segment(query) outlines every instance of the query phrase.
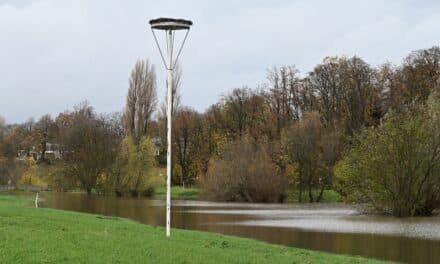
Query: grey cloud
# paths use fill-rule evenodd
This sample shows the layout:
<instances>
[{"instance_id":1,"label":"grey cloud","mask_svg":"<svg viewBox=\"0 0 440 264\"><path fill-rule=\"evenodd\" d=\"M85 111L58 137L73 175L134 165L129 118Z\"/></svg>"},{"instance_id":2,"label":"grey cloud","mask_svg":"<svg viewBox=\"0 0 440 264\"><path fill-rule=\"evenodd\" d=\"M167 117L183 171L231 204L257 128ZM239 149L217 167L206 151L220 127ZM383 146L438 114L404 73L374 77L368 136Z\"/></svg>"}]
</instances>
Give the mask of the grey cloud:
<instances>
[{"instance_id":1,"label":"grey cloud","mask_svg":"<svg viewBox=\"0 0 440 264\"><path fill-rule=\"evenodd\" d=\"M164 81L165 77L160 58L147 25L148 19L160 16L173 16L191 18L195 24L181 58L184 73L182 90L184 103L202 111L223 94L235 87L243 85L255 86L264 82L266 68L283 64L295 64L304 73L309 71L327 55L358 55L374 65L387 61L398 63L412 50L438 45L440 3L433 1L347 1L304 0L294 1L221 1L152 1L136 0L132 1L100 0L95 1L79 0L73 1L59 0L12 1L0 0L0 113L10 122L21 122L31 116L38 117L46 113L56 114L87 98L100 111L105 112L121 110L124 106L129 71L138 58L148 58L157 66L160 99L164 97Z\"/></svg>"}]
</instances>

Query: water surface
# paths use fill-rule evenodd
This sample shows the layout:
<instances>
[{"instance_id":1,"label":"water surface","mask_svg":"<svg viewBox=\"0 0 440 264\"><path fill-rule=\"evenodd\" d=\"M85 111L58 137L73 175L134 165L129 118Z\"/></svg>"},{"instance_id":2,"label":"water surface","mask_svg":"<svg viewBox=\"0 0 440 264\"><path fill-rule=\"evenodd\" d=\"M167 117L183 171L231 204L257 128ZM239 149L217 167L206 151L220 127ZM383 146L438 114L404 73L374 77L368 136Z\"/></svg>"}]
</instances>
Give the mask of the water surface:
<instances>
[{"instance_id":1,"label":"water surface","mask_svg":"<svg viewBox=\"0 0 440 264\"><path fill-rule=\"evenodd\" d=\"M172 214L172 226L177 228L207 231L257 239L271 243L341 254L360 255L372 258L412 263L440 263L440 217L399 219L391 217L362 215L356 209L349 206L338 204L299 205L293 204L258 204L220 203L193 201L173 201ZM165 201L156 200L125 198L90 196L82 194L50 193L42 193L41 198L41 206L45 207L123 217L133 219L146 224L163 226L165 222Z\"/></svg>"}]
</instances>

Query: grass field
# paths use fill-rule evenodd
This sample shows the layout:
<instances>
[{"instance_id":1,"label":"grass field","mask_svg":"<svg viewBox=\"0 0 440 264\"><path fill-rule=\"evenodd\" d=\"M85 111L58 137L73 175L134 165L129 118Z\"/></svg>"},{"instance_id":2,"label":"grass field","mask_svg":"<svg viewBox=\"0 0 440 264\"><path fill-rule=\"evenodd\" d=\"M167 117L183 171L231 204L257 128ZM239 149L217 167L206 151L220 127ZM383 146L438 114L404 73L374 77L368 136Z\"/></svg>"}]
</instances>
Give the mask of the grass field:
<instances>
[{"instance_id":1,"label":"grass field","mask_svg":"<svg viewBox=\"0 0 440 264\"><path fill-rule=\"evenodd\" d=\"M329 203L342 202L342 198L339 193L333 190L325 190L323 194L323 196L321 202L325 203ZM292 191L288 191L287 193L287 197L286 202L290 203L294 203L298 202L299 193L296 189ZM308 192L307 190L303 192L302 196L303 202L308 202L309 200ZM313 190L312 193L315 200L319 195L319 190Z\"/></svg>"},{"instance_id":2,"label":"grass field","mask_svg":"<svg viewBox=\"0 0 440 264\"><path fill-rule=\"evenodd\" d=\"M167 239L164 234L164 228L149 226L125 219L40 208L33 208L31 199L0 195L0 263L371 263L375 261L354 257L349 257L280 246L272 245L252 240L194 231L172 230L172 237Z\"/></svg>"},{"instance_id":3,"label":"grass field","mask_svg":"<svg viewBox=\"0 0 440 264\"><path fill-rule=\"evenodd\" d=\"M197 200L201 199L200 195L201 193L201 189L196 187L188 187L184 188L180 186L173 186L171 190L172 199L183 200ZM323 197L321 202L326 203L342 202L342 198L336 191L330 190L324 190ZM298 191L294 190L295 191L287 191L287 197L285 202L290 203L298 203ZM154 197L157 199L166 199L166 188L167 187L163 186L156 189ZM308 193L304 191L303 196L303 202L308 202L309 200ZM315 199L319 194L319 190L314 190L313 193Z\"/></svg>"},{"instance_id":4,"label":"grass field","mask_svg":"<svg viewBox=\"0 0 440 264\"><path fill-rule=\"evenodd\" d=\"M185 200L198 200L200 197L200 189L198 188L192 187L188 187L184 188L180 186L173 186L171 189L171 193L172 199ZM164 186L157 189L156 189L154 197L158 199L165 199L166 197L166 186Z\"/></svg>"}]
</instances>

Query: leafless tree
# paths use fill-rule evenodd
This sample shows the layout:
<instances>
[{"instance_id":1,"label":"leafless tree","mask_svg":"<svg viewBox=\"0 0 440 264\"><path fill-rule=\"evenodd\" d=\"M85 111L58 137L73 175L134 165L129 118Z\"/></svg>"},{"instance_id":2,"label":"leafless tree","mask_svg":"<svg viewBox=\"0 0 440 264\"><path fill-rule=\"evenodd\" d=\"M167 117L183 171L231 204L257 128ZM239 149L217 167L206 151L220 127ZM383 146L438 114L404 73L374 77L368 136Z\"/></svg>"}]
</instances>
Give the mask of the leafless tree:
<instances>
[{"instance_id":1,"label":"leafless tree","mask_svg":"<svg viewBox=\"0 0 440 264\"><path fill-rule=\"evenodd\" d=\"M156 76L154 66L149 64L148 60L142 61L141 60L136 62L131 74L129 81L129 87L125 112L125 126L128 133L131 136L138 142L142 136L147 134L148 126L156 107L157 101L157 96L156 91L157 87L156 82Z\"/></svg>"},{"instance_id":2,"label":"leafless tree","mask_svg":"<svg viewBox=\"0 0 440 264\"><path fill-rule=\"evenodd\" d=\"M0 140L2 140L6 133L6 121L1 115L0 117Z\"/></svg>"},{"instance_id":3,"label":"leafless tree","mask_svg":"<svg viewBox=\"0 0 440 264\"><path fill-rule=\"evenodd\" d=\"M180 91L182 75L182 72L180 64L176 64L173 74L172 95L172 115L179 111L179 108L181 104L181 95ZM162 104L160 110L160 115L166 118L167 102L167 92L165 98L165 99Z\"/></svg>"},{"instance_id":4,"label":"leafless tree","mask_svg":"<svg viewBox=\"0 0 440 264\"><path fill-rule=\"evenodd\" d=\"M166 146L167 138L167 97L166 93L165 99L161 105L160 110L158 114L158 132L162 142L161 149L161 154L159 159L159 163L165 164L167 144ZM177 63L174 69L172 91L172 116L174 117L177 112L179 111L181 102L181 96L180 91L182 75L181 65Z\"/></svg>"},{"instance_id":5,"label":"leafless tree","mask_svg":"<svg viewBox=\"0 0 440 264\"><path fill-rule=\"evenodd\" d=\"M365 125L371 125L371 121L374 109L378 100L378 96L376 88L374 84L374 72L369 65L361 59L357 57L348 58L344 57L327 57L322 64L316 65L315 70L308 75L307 81L317 95L318 99L318 109L327 125L336 126L340 125L344 126L348 134L352 135Z\"/></svg>"},{"instance_id":6,"label":"leafless tree","mask_svg":"<svg viewBox=\"0 0 440 264\"><path fill-rule=\"evenodd\" d=\"M237 135L241 140L245 135L248 128L250 116L249 109L249 102L252 95L251 90L247 87L234 89L229 95L223 97L224 105L225 117L226 126L230 135Z\"/></svg>"},{"instance_id":7,"label":"leafless tree","mask_svg":"<svg viewBox=\"0 0 440 264\"><path fill-rule=\"evenodd\" d=\"M267 72L267 80L269 81L268 88L266 92L266 98L276 122L277 134L277 138L279 138L281 134L281 130L289 125L294 120L299 119L302 111L301 106L301 84L300 79L298 76L298 70L293 66L284 66L279 68L275 67Z\"/></svg>"},{"instance_id":8,"label":"leafless tree","mask_svg":"<svg viewBox=\"0 0 440 264\"><path fill-rule=\"evenodd\" d=\"M180 91L182 75L182 70L180 64L176 64L173 74L172 93L172 114L176 113L179 109L181 102L181 95Z\"/></svg>"},{"instance_id":9,"label":"leafless tree","mask_svg":"<svg viewBox=\"0 0 440 264\"><path fill-rule=\"evenodd\" d=\"M67 152L65 156L65 168L64 173L70 176L78 182L82 188L90 194L92 189L96 186L98 177L113 163L119 150L120 139L115 131L113 131L111 123L103 116L98 116L94 111L92 107L86 104L82 104L76 107L71 117L73 122L71 127L67 127L65 131Z\"/></svg>"},{"instance_id":10,"label":"leafless tree","mask_svg":"<svg viewBox=\"0 0 440 264\"><path fill-rule=\"evenodd\" d=\"M435 88L440 85L440 47L435 46L429 49L418 50L413 52L405 58L403 64L399 66L393 66L389 64L385 64L380 67L377 72L378 78L378 88L383 92L383 101L381 106L384 112L393 109L399 111L405 110L410 105L416 103L425 103L428 97Z\"/></svg>"},{"instance_id":11,"label":"leafless tree","mask_svg":"<svg viewBox=\"0 0 440 264\"><path fill-rule=\"evenodd\" d=\"M403 95L407 102L415 101L420 102L425 102L435 87L440 85L440 46L434 46L432 48L414 51L407 57L405 59L401 69L404 85L404 95Z\"/></svg>"}]
</instances>

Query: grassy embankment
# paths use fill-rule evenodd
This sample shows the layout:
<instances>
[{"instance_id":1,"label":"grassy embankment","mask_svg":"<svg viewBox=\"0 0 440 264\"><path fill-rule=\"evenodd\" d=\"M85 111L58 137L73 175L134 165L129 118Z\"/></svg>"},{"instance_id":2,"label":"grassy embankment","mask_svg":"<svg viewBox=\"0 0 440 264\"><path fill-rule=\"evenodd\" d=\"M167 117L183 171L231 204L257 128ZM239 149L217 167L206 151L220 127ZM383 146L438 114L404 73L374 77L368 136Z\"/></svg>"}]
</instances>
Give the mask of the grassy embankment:
<instances>
[{"instance_id":1,"label":"grassy embankment","mask_svg":"<svg viewBox=\"0 0 440 264\"><path fill-rule=\"evenodd\" d=\"M340 194L333 190L324 190L321 202L326 203L331 203L342 202L342 198ZM287 194L286 202L290 203L294 203L298 202L299 194L300 193L296 190L292 190L294 191L288 191ZM304 191L302 195L302 201L308 203L309 199L308 191ZM314 190L312 191L313 197L315 200L319 195L320 190Z\"/></svg>"},{"instance_id":2,"label":"grassy embankment","mask_svg":"<svg viewBox=\"0 0 440 264\"><path fill-rule=\"evenodd\" d=\"M51 175L51 169L46 166L38 166L32 163L24 174L19 184L31 185L39 187L47 187L48 175ZM162 167L156 167L156 166L150 169L148 177L151 179L153 186L158 186L155 191L154 198L159 199L166 199L166 189L165 182L166 168ZM193 186L184 188L181 186L173 186L171 191L172 195L172 199L181 200L198 200L203 199L200 188ZM327 203L332 202L341 202L342 200L340 195L336 192L332 190L325 190L321 202ZM286 202L291 203L296 203L298 200L298 191L294 190L289 190L287 193ZM304 191L303 196L303 201L308 203L308 195L307 191ZM314 190L312 195L316 198L319 194L319 190ZM75 189L74 190L70 190L70 192L84 192L83 190ZM96 194L97 193L95 189L91 191Z\"/></svg>"},{"instance_id":3,"label":"grassy embankment","mask_svg":"<svg viewBox=\"0 0 440 264\"><path fill-rule=\"evenodd\" d=\"M173 186L171 191L172 199L185 200L198 200L203 197L200 197L201 191L198 187L188 187L184 188L180 186ZM342 202L342 198L336 191L330 190L325 190L323 194L322 201L320 202L327 203ZM287 197L285 202L290 203L294 203L298 202L298 191L287 191ZM166 188L167 187L163 186L156 189L155 194L155 198L160 199L166 199ZM309 200L308 193L303 193L303 201L308 202ZM319 196L319 191L313 191L313 195L314 199Z\"/></svg>"},{"instance_id":4,"label":"grassy embankment","mask_svg":"<svg viewBox=\"0 0 440 264\"><path fill-rule=\"evenodd\" d=\"M182 186L172 186L171 193L172 199L181 200L203 200L202 191L199 187L195 186L187 187L183 188ZM160 187L156 188L154 198L159 199L166 199L166 189L165 182L166 168L159 167L155 167L151 175L162 175L162 183ZM331 203L342 202L342 198L336 191L332 190L325 190L321 202L326 203ZM299 194L297 190L288 190L285 202L288 203L297 203ZM306 189L303 193L303 202L307 203L309 199ZM313 190L313 196L315 200L319 194L319 190Z\"/></svg>"},{"instance_id":5,"label":"grassy embankment","mask_svg":"<svg viewBox=\"0 0 440 264\"><path fill-rule=\"evenodd\" d=\"M372 263L376 261L353 257L343 256L273 245L252 240L194 231L172 230L172 238L165 238L163 228L144 225L125 219L86 214L41 208L37 209L33 208L31 199L0 195L0 263L7 263Z\"/></svg>"},{"instance_id":6,"label":"grassy embankment","mask_svg":"<svg viewBox=\"0 0 440 264\"><path fill-rule=\"evenodd\" d=\"M171 193L172 199L185 200L196 200L200 199L200 189L195 187L188 187L184 188L180 186L173 186L171 189ZM166 186L163 186L156 189L154 197L158 199L165 199L166 197Z\"/></svg>"}]
</instances>

